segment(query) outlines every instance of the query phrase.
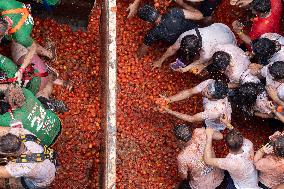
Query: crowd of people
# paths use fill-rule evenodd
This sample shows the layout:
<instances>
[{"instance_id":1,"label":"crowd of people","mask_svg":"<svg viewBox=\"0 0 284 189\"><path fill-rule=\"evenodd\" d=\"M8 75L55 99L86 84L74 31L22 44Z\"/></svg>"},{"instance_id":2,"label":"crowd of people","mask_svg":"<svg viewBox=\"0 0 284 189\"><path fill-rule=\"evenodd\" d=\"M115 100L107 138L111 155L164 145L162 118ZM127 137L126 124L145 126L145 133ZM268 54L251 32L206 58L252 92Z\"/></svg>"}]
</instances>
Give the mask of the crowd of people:
<instances>
[{"instance_id":1,"label":"crowd of people","mask_svg":"<svg viewBox=\"0 0 284 189\"><path fill-rule=\"evenodd\" d=\"M60 85L68 90L72 90L72 83L67 81L61 80L56 70L50 66L56 59L56 54L55 45L48 38L46 41L46 47L42 46L33 39L31 35L34 23L29 7L23 3L15 0L0 1L0 33L1 45L10 48L11 56L7 57L1 54L0 59L0 155L0 184L1 188L17 188L34 189L47 188L54 180L57 166L56 159L56 153L51 147L55 142L61 130L61 123L59 118L56 113L63 113L69 110L64 103L52 97L53 85ZM58 0L43 1L51 6L59 2Z\"/></svg>"},{"instance_id":2,"label":"crowd of people","mask_svg":"<svg viewBox=\"0 0 284 189\"><path fill-rule=\"evenodd\" d=\"M159 111L170 114L188 123L175 126L174 133L179 142L183 143L183 148L178 157L178 168L182 181L177 188L184 189L207 189L220 188L255 189L262 188L279 189L284 188L284 131L277 131L266 140L270 141L256 152L251 141L245 138L231 123L231 113L237 113L241 119L256 116L264 119L277 120L279 124L284 122L284 114L283 110L284 100L284 38L281 34L282 0L230 0L231 5L246 9L248 15L255 15L249 20L236 20L229 26L222 23L213 23L212 15L220 3L220 0L175 0L177 6L169 9L164 14L160 14L156 7L148 4L142 4L140 0L136 0L128 6L128 19L136 15L141 19L154 25L144 38L143 44L138 48L137 57L142 57L153 44L162 42L168 47L165 53L152 64L153 68L160 68L169 57L176 55L177 59L169 65L172 70L183 73L189 72L201 78L208 78L196 86L169 97L161 95L156 101ZM189 98L199 93L203 95L203 111L193 115L189 115L172 110L169 104ZM212 140L223 140L230 151L225 158L217 158L213 149ZM196 122L204 122L204 127L193 129ZM220 133L225 129L229 131Z\"/></svg>"}]
</instances>

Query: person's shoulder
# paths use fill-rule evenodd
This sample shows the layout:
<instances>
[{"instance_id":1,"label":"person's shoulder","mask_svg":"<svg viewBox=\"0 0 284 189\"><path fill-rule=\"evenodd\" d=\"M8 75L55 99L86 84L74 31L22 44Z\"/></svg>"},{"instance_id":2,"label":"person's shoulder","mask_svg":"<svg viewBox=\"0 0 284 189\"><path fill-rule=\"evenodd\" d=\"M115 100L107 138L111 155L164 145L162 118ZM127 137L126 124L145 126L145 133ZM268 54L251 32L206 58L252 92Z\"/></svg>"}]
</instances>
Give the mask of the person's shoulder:
<instances>
[{"instance_id":1,"label":"person's shoulder","mask_svg":"<svg viewBox=\"0 0 284 189\"><path fill-rule=\"evenodd\" d=\"M245 138L244 138L243 142L243 146L246 147L253 148L253 144L249 139Z\"/></svg>"},{"instance_id":2,"label":"person's shoulder","mask_svg":"<svg viewBox=\"0 0 284 189\"><path fill-rule=\"evenodd\" d=\"M168 14L172 14L183 13L183 9L175 7L174 8L170 8L168 12L166 13Z\"/></svg>"}]
</instances>

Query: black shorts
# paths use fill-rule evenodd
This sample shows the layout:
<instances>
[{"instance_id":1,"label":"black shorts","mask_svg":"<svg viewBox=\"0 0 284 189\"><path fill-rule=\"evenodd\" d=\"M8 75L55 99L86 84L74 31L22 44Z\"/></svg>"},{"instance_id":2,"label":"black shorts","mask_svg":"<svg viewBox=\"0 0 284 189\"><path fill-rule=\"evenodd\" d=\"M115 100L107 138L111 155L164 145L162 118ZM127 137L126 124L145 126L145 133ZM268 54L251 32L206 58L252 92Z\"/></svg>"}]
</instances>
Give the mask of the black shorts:
<instances>
[{"instance_id":1,"label":"black shorts","mask_svg":"<svg viewBox=\"0 0 284 189\"><path fill-rule=\"evenodd\" d=\"M212 16L212 15L218 6L221 2L221 0L203 0L205 1L201 2L201 5L200 3L199 9L202 13L204 17Z\"/></svg>"}]
</instances>

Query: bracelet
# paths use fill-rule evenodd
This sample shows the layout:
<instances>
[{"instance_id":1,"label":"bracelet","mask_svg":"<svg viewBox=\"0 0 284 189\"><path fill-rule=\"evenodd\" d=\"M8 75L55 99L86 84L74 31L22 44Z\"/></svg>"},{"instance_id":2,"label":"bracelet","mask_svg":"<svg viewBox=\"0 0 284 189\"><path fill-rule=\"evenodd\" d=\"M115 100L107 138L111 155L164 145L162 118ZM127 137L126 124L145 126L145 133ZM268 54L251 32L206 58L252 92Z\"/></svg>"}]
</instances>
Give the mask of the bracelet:
<instances>
[{"instance_id":1,"label":"bracelet","mask_svg":"<svg viewBox=\"0 0 284 189\"><path fill-rule=\"evenodd\" d=\"M234 128L230 123L227 123L226 125L229 130L230 128L230 130Z\"/></svg>"},{"instance_id":2,"label":"bracelet","mask_svg":"<svg viewBox=\"0 0 284 189\"><path fill-rule=\"evenodd\" d=\"M23 74L25 70L26 69L20 68L19 71L22 75Z\"/></svg>"},{"instance_id":3,"label":"bracelet","mask_svg":"<svg viewBox=\"0 0 284 189\"><path fill-rule=\"evenodd\" d=\"M236 34L241 35L245 32L242 30Z\"/></svg>"}]
</instances>

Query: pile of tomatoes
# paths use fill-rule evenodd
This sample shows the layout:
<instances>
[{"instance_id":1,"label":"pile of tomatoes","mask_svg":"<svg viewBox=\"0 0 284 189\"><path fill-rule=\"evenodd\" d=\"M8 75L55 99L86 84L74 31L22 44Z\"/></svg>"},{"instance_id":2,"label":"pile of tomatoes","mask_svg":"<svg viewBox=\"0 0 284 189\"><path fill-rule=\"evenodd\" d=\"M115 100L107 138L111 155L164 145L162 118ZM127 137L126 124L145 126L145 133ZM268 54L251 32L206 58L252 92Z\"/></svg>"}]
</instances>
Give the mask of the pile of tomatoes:
<instances>
[{"instance_id":1,"label":"pile of tomatoes","mask_svg":"<svg viewBox=\"0 0 284 189\"><path fill-rule=\"evenodd\" d=\"M101 115L99 99L99 92L100 87L99 74L100 55L99 22L100 11L98 7L95 7L91 14L89 26L86 32L80 31L73 32L69 26L65 25L61 25L52 20L43 20L35 19L35 24L33 32L33 38L38 42L44 46L46 37L55 43L57 51L57 61L49 64L58 71L63 79L72 81L74 86L74 91L70 92L60 87L55 87L54 94L56 98L64 101L70 110L66 113L58 115L62 122L62 132L54 146L57 151L60 165L54 182L51 188L57 189L88 188L98 188L99 160L100 143L102 139L100 123L101 123Z\"/></svg>"},{"instance_id":2,"label":"pile of tomatoes","mask_svg":"<svg viewBox=\"0 0 284 189\"><path fill-rule=\"evenodd\" d=\"M117 188L174 188L179 180L177 170L177 165L176 158L181 149L178 147L172 131L174 126L183 122L171 116L157 111L157 99L161 93L167 96L172 95L182 90L193 87L205 79L187 73L183 74L172 71L167 64L175 60L173 59L168 60L160 69L152 69L151 64L161 56L165 49L158 44L152 47L144 58L137 59L135 55L138 47L143 41L144 35L152 26L136 18L126 20L127 12L126 11L128 4L120 1L118 7L117 23L118 35L117 41L118 45L118 104L118 125L117 152L118 156L117 167ZM256 149L266 141L268 140L268 136L273 132L264 121L259 119L249 120L238 119L239 115L233 115L233 123L243 134L246 137L253 141ZM201 96L195 96L187 100L170 105L172 109L192 115L198 112L202 111L202 100ZM216 22L222 22L230 26L233 20L243 16L242 10L235 8L240 13L232 14L228 2L224 1L220 6L215 15ZM216 142L214 146L218 156L223 157L228 153L223 142ZM160 5L161 1L155 1L156 6L160 6L159 9L164 9L169 5ZM202 123L192 124L185 123L193 128L202 126Z\"/></svg>"}]
</instances>

